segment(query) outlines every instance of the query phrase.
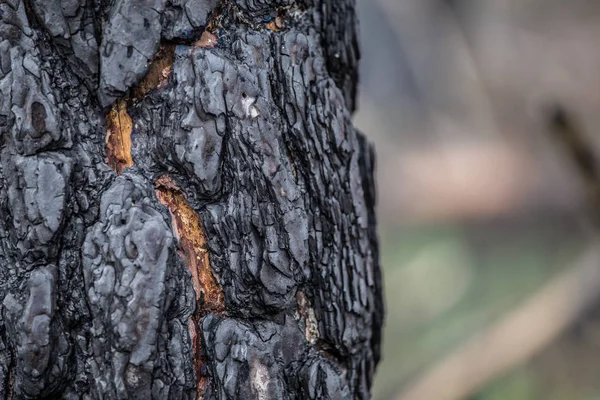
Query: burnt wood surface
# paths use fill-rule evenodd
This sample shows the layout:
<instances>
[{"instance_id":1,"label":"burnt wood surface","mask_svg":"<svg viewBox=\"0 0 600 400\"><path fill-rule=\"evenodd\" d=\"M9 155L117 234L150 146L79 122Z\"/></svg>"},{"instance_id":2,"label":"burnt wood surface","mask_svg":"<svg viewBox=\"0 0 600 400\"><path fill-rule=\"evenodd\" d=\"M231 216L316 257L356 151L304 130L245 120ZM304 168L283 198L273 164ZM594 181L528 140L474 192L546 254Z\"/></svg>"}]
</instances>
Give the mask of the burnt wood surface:
<instances>
[{"instance_id":1,"label":"burnt wood surface","mask_svg":"<svg viewBox=\"0 0 600 400\"><path fill-rule=\"evenodd\" d=\"M0 0L0 399L368 399L380 351L383 305L375 216L374 151L353 125L359 53L353 0Z\"/></svg>"}]
</instances>

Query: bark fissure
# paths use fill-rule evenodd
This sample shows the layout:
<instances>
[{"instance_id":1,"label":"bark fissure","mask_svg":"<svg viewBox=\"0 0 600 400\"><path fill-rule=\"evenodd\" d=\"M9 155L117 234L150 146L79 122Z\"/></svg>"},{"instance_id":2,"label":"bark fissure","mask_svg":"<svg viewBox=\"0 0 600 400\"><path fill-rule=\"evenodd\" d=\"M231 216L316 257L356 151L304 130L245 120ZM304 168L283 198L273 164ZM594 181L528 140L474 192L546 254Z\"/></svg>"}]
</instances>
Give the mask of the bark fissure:
<instances>
[{"instance_id":1,"label":"bark fissure","mask_svg":"<svg viewBox=\"0 0 600 400\"><path fill-rule=\"evenodd\" d=\"M106 117L106 162L117 174L121 174L125 168L133 166L133 160L131 154L132 143L131 138L133 127L133 122L127 111L127 103L126 99L119 99L114 103Z\"/></svg>"},{"instance_id":2,"label":"bark fissure","mask_svg":"<svg viewBox=\"0 0 600 400\"><path fill-rule=\"evenodd\" d=\"M167 175L163 175L154 181L156 199L170 211L172 232L179 243L180 250L179 254L189 272L196 297L195 309L188 321L188 329L193 348L193 357L197 381L197 398L201 399L208 386L203 357L201 323L203 317L208 313L222 314L225 310L224 295L210 267L207 242L200 216L187 201L184 194ZM106 118L107 124L106 152L108 165L119 175L128 167L133 166L131 137L134 123L126 108L129 101L138 101L154 90L164 88L167 84L173 70L174 52L174 45L167 43L162 45L148 69L147 73L138 86L132 88L133 96L131 100L127 98L119 99L114 103Z\"/></svg>"},{"instance_id":3,"label":"bark fissure","mask_svg":"<svg viewBox=\"0 0 600 400\"><path fill-rule=\"evenodd\" d=\"M155 183L157 196L160 202L168 208L172 216L174 233L179 240L185 262L192 275L193 286L197 296L197 307L201 313L210 312L215 312L219 313L224 311L223 293L212 272L210 267L207 242L201 219L198 213L190 206L181 190L170 180L166 176L162 176Z\"/></svg>"},{"instance_id":4,"label":"bark fissure","mask_svg":"<svg viewBox=\"0 0 600 400\"><path fill-rule=\"evenodd\" d=\"M162 176L155 183L157 197L162 204L168 208L172 218L172 225L174 233L179 241L181 249L181 256L192 277L193 286L196 296L196 308L190 319L188 326L194 349L194 362L197 378L197 394L200 399L207 388L207 378L203 368L201 320L208 313L223 313L225 309L223 293L212 272L210 266L206 239L201 220L197 212L187 202L183 193L166 176Z\"/></svg>"},{"instance_id":5,"label":"bark fissure","mask_svg":"<svg viewBox=\"0 0 600 400\"><path fill-rule=\"evenodd\" d=\"M134 87L132 91L134 100L138 100L153 90L164 88L167 84L173 70L174 54L176 45L174 43L164 42L160 47L149 67L146 75L137 86Z\"/></svg>"}]
</instances>

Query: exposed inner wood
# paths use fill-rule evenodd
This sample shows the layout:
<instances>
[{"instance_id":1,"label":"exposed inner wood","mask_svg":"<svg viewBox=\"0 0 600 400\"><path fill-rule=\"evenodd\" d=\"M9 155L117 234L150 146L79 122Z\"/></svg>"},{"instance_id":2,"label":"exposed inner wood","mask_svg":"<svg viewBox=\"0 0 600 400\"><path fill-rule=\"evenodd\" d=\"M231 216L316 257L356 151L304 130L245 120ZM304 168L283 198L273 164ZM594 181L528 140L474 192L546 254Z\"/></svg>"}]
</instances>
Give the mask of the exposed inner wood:
<instances>
[{"instance_id":1,"label":"exposed inner wood","mask_svg":"<svg viewBox=\"0 0 600 400\"><path fill-rule=\"evenodd\" d=\"M188 329L193 344L195 369L198 378L197 397L201 399L206 390L208 382L202 371L203 364L201 335L199 325L203 316L208 312L222 313L225 309L223 293L210 269L206 238L200 216L189 204L182 192L166 175L155 181L156 194L159 201L168 208L171 214L174 233L180 242L181 255L192 276L192 283L196 294L197 302L195 311L188 323ZM133 122L127 111L127 99L119 99L113 106L107 116L107 134L106 141L107 163L120 175L126 167L133 166L131 134L133 126ZM142 82L133 91L133 100L139 99L151 91L166 85L171 74L174 56L174 45L164 45L159 51Z\"/></svg>"},{"instance_id":2,"label":"exposed inner wood","mask_svg":"<svg viewBox=\"0 0 600 400\"><path fill-rule=\"evenodd\" d=\"M314 344L319 340L320 334L319 336L318 324L314 310L311 305L307 297L303 291L298 291L296 295L299 316L304 320L305 326L305 337L309 343Z\"/></svg>"},{"instance_id":3,"label":"exposed inner wood","mask_svg":"<svg viewBox=\"0 0 600 400\"><path fill-rule=\"evenodd\" d=\"M210 265L206 238L199 214L190 206L181 190L166 176L162 176L155 183L157 197L161 203L167 207L171 214L174 233L179 239L182 256L186 265L192 274L192 281L197 299L196 309L188 326L194 347L194 362L198 378L198 394L204 393L207 383L202 373L201 337L198 331L201 318L208 312L220 313L225 311L224 298L222 290L212 273Z\"/></svg>"},{"instance_id":4,"label":"exposed inner wood","mask_svg":"<svg viewBox=\"0 0 600 400\"><path fill-rule=\"evenodd\" d=\"M138 99L144 96L154 89L159 89L166 86L173 69L173 65L175 54L175 44L162 44L150 65L147 73L143 80L133 89L133 95L134 99Z\"/></svg>"},{"instance_id":5,"label":"exposed inner wood","mask_svg":"<svg viewBox=\"0 0 600 400\"><path fill-rule=\"evenodd\" d=\"M202 34L200 39L192 44L195 47L210 48L214 48L218 41L218 37L207 30L205 30Z\"/></svg>"},{"instance_id":6,"label":"exposed inner wood","mask_svg":"<svg viewBox=\"0 0 600 400\"><path fill-rule=\"evenodd\" d=\"M106 128L107 132L106 139L106 156L108 165L118 173L116 174L121 174L125 168L133 165L131 150L132 145L131 140L131 134L133 126L132 120L127 111L126 99L119 99L113 105L106 118Z\"/></svg>"},{"instance_id":7,"label":"exposed inner wood","mask_svg":"<svg viewBox=\"0 0 600 400\"><path fill-rule=\"evenodd\" d=\"M179 239L185 262L192 274L193 285L202 310L210 312L224 312L224 299L222 290L214 277L210 268L206 237L204 231L202 222L199 215L188 203L184 195L168 177L162 176L155 183L158 200L167 207L172 215L174 232Z\"/></svg>"},{"instance_id":8,"label":"exposed inner wood","mask_svg":"<svg viewBox=\"0 0 600 400\"><path fill-rule=\"evenodd\" d=\"M268 22L265 26L268 30L275 31L279 31L285 28L285 24L284 20L282 16L279 15L272 20L273 21Z\"/></svg>"}]
</instances>

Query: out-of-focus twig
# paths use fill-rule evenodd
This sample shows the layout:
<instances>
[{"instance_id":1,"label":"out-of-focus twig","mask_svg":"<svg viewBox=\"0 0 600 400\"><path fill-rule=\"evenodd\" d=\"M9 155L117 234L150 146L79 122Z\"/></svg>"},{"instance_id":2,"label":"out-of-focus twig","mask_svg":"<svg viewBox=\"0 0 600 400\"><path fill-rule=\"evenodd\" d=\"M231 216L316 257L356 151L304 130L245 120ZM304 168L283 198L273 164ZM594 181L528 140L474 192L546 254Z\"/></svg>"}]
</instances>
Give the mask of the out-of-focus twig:
<instances>
[{"instance_id":1,"label":"out-of-focus twig","mask_svg":"<svg viewBox=\"0 0 600 400\"><path fill-rule=\"evenodd\" d=\"M513 368L530 358L551 343L570 326L588 309L600 300L600 239L595 239L574 266L567 267L564 273L553 279L527 301L500 321L445 357L405 390L396 396L396 400L456 400L463 399L482 387L493 378Z\"/></svg>"},{"instance_id":2,"label":"out-of-focus twig","mask_svg":"<svg viewBox=\"0 0 600 400\"><path fill-rule=\"evenodd\" d=\"M587 139L578 123L563 105L555 104L548 110L547 121L548 129L562 149L564 154L570 161L575 171L580 178L584 187L586 199L587 207L593 217L593 229L600 232L600 172L598 169L598 161L594 151L594 147Z\"/></svg>"}]
</instances>

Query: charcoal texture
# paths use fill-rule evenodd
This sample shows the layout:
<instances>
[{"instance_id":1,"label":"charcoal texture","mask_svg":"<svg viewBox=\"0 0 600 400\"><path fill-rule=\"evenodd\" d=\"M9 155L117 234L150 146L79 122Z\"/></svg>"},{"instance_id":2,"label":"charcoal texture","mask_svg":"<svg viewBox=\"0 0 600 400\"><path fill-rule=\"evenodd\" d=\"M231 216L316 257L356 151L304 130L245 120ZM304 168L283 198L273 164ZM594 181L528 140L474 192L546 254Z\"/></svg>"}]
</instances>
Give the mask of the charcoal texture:
<instances>
[{"instance_id":1,"label":"charcoal texture","mask_svg":"<svg viewBox=\"0 0 600 400\"><path fill-rule=\"evenodd\" d=\"M0 5L0 399L242 399L368 399L380 353L384 309L375 216L374 150L350 120L355 106L359 56L353 0L5 0ZM206 307L195 291L169 210L157 198L157 184L167 177L202 220L211 270L224 296L223 307ZM131 135L133 165L119 175L107 164L107 114L116 101L123 101L133 124ZM162 66L152 81L153 65Z\"/></svg>"}]
</instances>

